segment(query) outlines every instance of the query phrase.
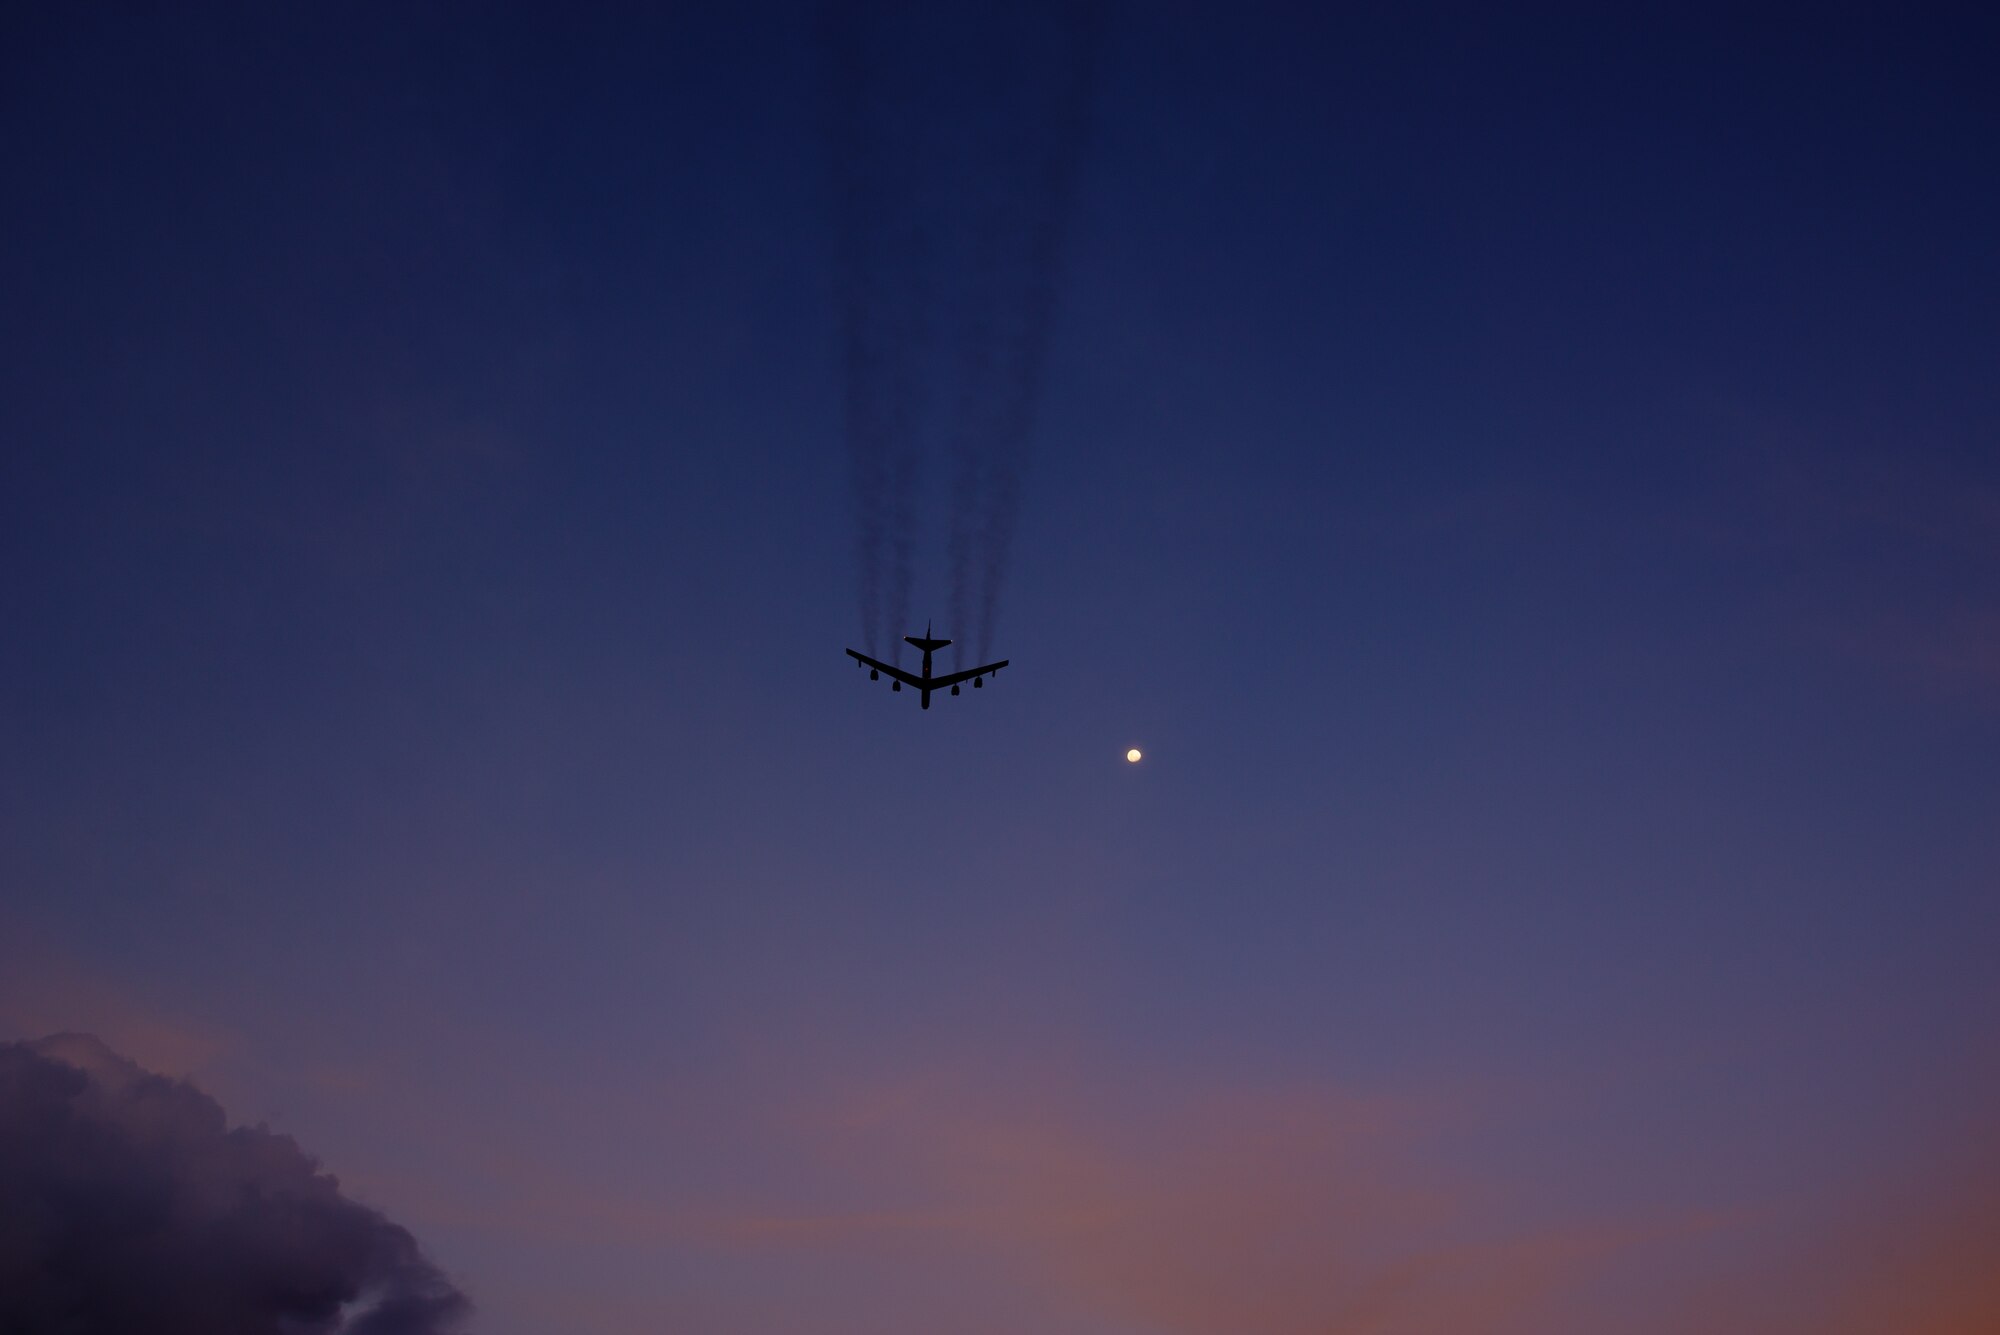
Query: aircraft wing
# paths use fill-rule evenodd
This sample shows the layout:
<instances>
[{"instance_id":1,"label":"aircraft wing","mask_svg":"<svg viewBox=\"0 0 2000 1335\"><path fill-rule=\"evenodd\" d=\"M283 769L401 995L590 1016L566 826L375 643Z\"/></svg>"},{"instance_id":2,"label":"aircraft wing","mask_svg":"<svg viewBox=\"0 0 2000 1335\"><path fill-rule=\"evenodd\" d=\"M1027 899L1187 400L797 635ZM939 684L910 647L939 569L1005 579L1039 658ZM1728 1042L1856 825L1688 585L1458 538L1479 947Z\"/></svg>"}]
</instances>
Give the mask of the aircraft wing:
<instances>
[{"instance_id":1,"label":"aircraft wing","mask_svg":"<svg viewBox=\"0 0 2000 1335\"><path fill-rule=\"evenodd\" d=\"M997 662L941 676L931 678L926 684L932 689L947 688L954 684L991 673L1008 664L1009 660L1001 660Z\"/></svg>"},{"instance_id":2,"label":"aircraft wing","mask_svg":"<svg viewBox=\"0 0 2000 1335\"><path fill-rule=\"evenodd\" d=\"M916 675L869 657L849 648L847 654L874 669L908 685L921 689L926 685L925 680Z\"/></svg>"}]
</instances>

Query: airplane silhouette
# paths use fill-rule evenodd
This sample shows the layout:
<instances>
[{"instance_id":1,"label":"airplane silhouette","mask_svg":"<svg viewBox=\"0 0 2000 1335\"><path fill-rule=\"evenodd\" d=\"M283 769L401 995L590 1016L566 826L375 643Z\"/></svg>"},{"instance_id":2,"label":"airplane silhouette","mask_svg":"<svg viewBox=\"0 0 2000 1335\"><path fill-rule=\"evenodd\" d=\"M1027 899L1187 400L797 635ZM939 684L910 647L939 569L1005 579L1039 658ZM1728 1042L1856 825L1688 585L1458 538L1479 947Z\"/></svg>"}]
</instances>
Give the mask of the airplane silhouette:
<instances>
[{"instance_id":1,"label":"airplane silhouette","mask_svg":"<svg viewBox=\"0 0 2000 1335\"><path fill-rule=\"evenodd\" d=\"M969 679L975 688L983 687L984 675L996 673L1010 661L1005 660L937 677L931 676L931 657L933 652L952 643L950 639L933 639L927 622L925 637L905 636L904 640L923 651L921 675L913 674L850 649L844 652L870 668L869 680L878 680L881 674L887 674L893 679L892 690L900 691L905 683L921 692L921 708L929 709L931 692L948 687L953 696L960 694L959 683Z\"/></svg>"}]
</instances>

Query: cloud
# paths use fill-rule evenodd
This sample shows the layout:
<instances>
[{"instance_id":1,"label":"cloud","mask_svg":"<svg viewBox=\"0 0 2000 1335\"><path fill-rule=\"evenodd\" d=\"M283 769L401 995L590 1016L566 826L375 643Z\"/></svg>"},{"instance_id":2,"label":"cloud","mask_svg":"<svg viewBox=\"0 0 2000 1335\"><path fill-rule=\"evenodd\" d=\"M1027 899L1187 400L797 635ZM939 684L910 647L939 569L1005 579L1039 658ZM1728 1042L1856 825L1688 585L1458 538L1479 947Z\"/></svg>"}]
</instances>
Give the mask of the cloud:
<instances>
[{"instance_id":1,"label":"cloud","mask_svg":"<svg viewBox=\"0 0 2000 1335\"><path fill-rule=\"evenodd\" d=\"M218 1065L241 1048L237 1037L191 1019L174 1006L124 980L112 978L70 959L20 919L0 914L0 1035L19 1036L65 1029L85 1029L130 1058L156 1071L213 1084Z\"/></svg>"},{"instance_id":2,"label":"cloud","mask_svg":"<svg viewBox=\"0 0 2000 1335\"><path fill-rule=\"evenodd\" d=\"M0 1329L76 1333L143 1329L151 1335L435 1335L458 1328L468 1301L425 1259L409 1232L352 1200L291 1139L260 1128L229 1128L221 1106L190 1084L145 1071L89 1035L63 1034L33 1042L0 1044Z\"/></svg>"},{"instance_id":3,"label":"cloud","mask_svg":"<svg viewBox=\"0 0 2000 1335\"><path fill-rule=\"evenodd\" d=\"M1828 1273L1847 1276L1838 1310L1815 1328L1827 1333L1896 1330L1947 1333L2000 1330L2000 1170L2000 1164L1987 1163L1965 1175L1898 1192L1872 1204L1832 1243Z\"/></svg>"},{"instance_id":4,"label":"cloud","mask_svg":"<svg viewBox=\"0 0 2000 1335\"><path fill-rule=\"evenodd\" d=\"M1884 615L1866 638L1866 645L1909 678L1929 686L1945 698L1986 706L2000 704L2000 606L1975 606L1942 607L1928 616L1914 616L1902 611Z\"/></svg>"},{"instance_id":5,"label":"cloud","mask_svg":"<svg viewBox=\"0 0 2000 1335\"><path fill-rule=\"evenodd\" d=\"M1754 1265L1739 1264L1672 1314L1673 1329L1714 1331L1722 1335L1870 1335L1888 1330L1920 1335L1971 1335L2000 1330L2000 1160L1984 1129L1944 1138L1945 1148L1926 1169L1880 1180L1870 1188L1831 1193L1763 1223L1762 1232L1779 1235L1776 1247L1753 1226L1727 1236L1735 1250L1757 1257Z\"/></svg>"},{"instance_id":6,"label":"cloud","mask_svg":"<svg viewBox=\"0 0 2000 1335\"><path fill-rule=\"evenodd\" d=\"M782 1184L766 1181L734 1193L654 1204L545 1189L502 1215L568 1223L603 1244L646 1245L722 1267L747 1263L780 1287L820 1283L830 1310L845 1298L862 1303L868 1330L968 1328L967 1293L1008 1296L1015 1328L1145 1331L1168 1335L1255 1331L1263 1335L1511 1335L1533 1328L1552 1298L1663 1231L1661 1223L1524 1217L1508 1191L1428 1163L1437 1136L1465 1114L1421 1100L1352 1097L1332 1090L1292 1088L1122 1099L1030 1064L999 1081L954 1066L803 1095L789 1116L755 1131L764 1146L782 1145L793 1165ZM950 1275L949 1292L920 1298L902 1286L893 1312L872 1295L890 1275ZM841 1280L810 1278L832 1264Z\"/></svg>"},{"instance_id":7,"label":"cloud","mask_svg":"<svg viewBox=\"0 0 2000 1335\"><path fill-rule=\"evenodd\" d=\"M874 1100L844 1122L828 1150L877 1164L886 1179L912 1178L967 1241L992 1253L1017 1257L1027 1273L1119 1327L1188 1334L1253 1330L1269 1335L1510 1330L1540 1306L1547 1294L1633 1241L1628 1230L1607 1227L1539 1228L1513 1220L1496 1225L1479 1190L1421 1167L1413 1151L1442 1114L1406 1101L1359 1099L1311 1089L1184 1097L1149 1108L1095 1109L1014 1103L998 1090L921 1086ZM902 1229L878 1236L876 1246L901 1247Z\"/></svg>"},{"instance_id":8,"label":"cloud","mask_svg":"<svg viewBox=\"0 0 2000 1335\"><path fill-rule=\"evenodd\" d=\"M621 1101L643 1108L672 1154L613 1154L584 1172L514 1146L441 1180L426 1217L514 1242L593 1273L612 1256L637 1257L682 1279L672 1290L579 1285L555 1304L624 1302L593 1329L799 1329L799 1308L810 1306L816 1332L1042 1331L1063 1335L1125 1331L1162 1335L1515 1335L1552 1330L1545 1315L1579 1284L1698 1223L1676 1213L1573 1208L1538 1200L1516 1173L1486 1175L1468 1164L1465 1137L1481 1135L1493 1110L1468 1092L1356 1092L1316 1083L1239 1086L1172 1073L1080 1069L1058 1056L983 1052L812 1078L792 1072L767 1089L736 1082ZM596 1110L598 1133L624 1143L615 1110ZM535 1295L509 1292L508 1307L519 1312Z\"/></svg>"},{"instance_id":9,"label":"cloud","mask_svg":"<svg viewBox=\"0 0 2000 1335\"><path fill-rule=\"evenodd\" d=\"M1746 445L1714 478L1709 504L1687 518L1687 535L1731 562L1731 584L1764 584L1774 621L1822 650L1881 671L1905 688L1984 712L2000 702L2000 478L1980 455L1969 459L1920 440L1893 449L1876 439L1856 446L1830 431L1807 437L1781 432Z\"/></svg>"}]
</instances>

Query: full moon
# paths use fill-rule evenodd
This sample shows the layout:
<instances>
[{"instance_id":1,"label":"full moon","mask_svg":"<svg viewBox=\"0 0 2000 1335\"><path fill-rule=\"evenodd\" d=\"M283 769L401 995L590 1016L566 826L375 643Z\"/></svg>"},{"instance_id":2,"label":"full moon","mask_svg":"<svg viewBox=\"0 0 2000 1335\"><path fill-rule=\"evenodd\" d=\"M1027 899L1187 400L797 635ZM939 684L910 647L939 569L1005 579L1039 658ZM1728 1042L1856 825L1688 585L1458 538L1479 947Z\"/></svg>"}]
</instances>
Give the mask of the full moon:
<instances>
[{"instance_id":1,"label":"full moon","mask_svg":"<svg viewBox=\"0 0 2000 1335\"><path fill-rule=\"evenodd\" d=\"M1125 759L1131 763L1138 763L1142 758L1142 752L1137 748L1131 748L1125 754Z\"/></svg>"}]
</instances>

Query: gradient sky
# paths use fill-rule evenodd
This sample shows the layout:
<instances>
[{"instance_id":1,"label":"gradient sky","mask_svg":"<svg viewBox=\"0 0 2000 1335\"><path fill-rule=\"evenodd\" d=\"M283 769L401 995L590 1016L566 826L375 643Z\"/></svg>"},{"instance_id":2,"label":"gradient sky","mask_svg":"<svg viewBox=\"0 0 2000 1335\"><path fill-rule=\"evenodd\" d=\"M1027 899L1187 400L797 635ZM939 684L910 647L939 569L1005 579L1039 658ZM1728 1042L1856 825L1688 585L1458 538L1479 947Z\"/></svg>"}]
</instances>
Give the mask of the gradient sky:
<instances>
[{"instance_id":1,"label":"gradient sky","mask_svg":"<svg viewBox=\"0 0 2000 1335\"><path fill-rule=\"evenodd\" d=\"M1993 1331L2000 1306L2000 206L2000 28L1968 7L1504 14L1494 7L1303 18L1300 6L1180 4L1112 9L996 649L1015 663L996 688L920 710L850 670L857 634L817 12L805 6L591 8L587 19L490 6L10 6L0 43L0 1038L80 1029L296 1138L356 1195L408 1226L476 1302L481 1332L1549 1335Z\"/></svg>"}]
</instances>

